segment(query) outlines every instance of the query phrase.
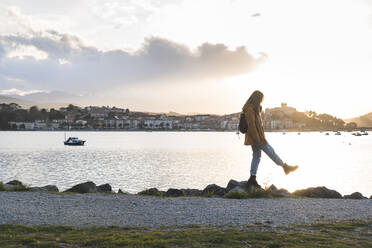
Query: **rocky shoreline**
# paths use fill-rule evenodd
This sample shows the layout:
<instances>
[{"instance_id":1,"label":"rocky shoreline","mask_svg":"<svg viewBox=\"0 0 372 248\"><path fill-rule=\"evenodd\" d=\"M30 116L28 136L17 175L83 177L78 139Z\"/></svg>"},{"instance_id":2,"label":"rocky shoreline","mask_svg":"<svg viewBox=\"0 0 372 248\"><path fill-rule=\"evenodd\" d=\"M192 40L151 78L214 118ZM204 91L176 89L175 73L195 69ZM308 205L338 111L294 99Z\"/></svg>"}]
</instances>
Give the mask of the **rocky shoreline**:
<instances>
[{"instance_id":1,"label":"rocky shoreline","mask_svg":"<svg viewBox=\"0 0 372 248\"><path fill-rule=\"evenodd\" d=\"M324 186L317 187L313 187L297 190L292 193L285 189L278 189L273 185L266 189L252 187L247 185L247 181L238 181L231 179L225 188L215 184L211 184L202 189L182 189L170 188L166 191L161 191L156 188L148 188L134 195L166 197L215 197L236 199L253 198L278 198L282 197L291 198L315 198L338 199L368 199L359 192L355 192L349 195L342 196L340 193L335 190L329 189ZM56 185L49 185L37 187L27 187L22 181L15 180L5 183L0 182L0 191L23 191L65 193L78 193L82 194L87 193L106 193L132 195L121 188L118 192L114 192L110 184L96 185L94 182L90 181L78 184L64 191L60 191ZM372 195L368 198L372 200Z\"/></svg>"}]
</instances>

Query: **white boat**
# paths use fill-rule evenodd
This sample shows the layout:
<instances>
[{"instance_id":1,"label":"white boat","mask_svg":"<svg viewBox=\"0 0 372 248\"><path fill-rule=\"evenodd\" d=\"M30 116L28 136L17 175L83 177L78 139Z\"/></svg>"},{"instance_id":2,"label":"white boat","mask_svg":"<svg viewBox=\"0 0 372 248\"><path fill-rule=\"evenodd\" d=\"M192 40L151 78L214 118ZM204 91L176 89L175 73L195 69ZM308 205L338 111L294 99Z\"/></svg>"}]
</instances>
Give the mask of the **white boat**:
<instances>
[{"instance_id":1,"label":"white boat","mask_svg":"<svg viewBox=\"0 0 372 248\"><path fill-rule=\"evenodd\" d=\"M78 139L80 138L74 137L69 137L68 139L64 141L64 145L75 146L80 146L85 145L83 144L87 141L83 140Z\"/></svg>"},{"instance_id":2,"label":"white boat","mask_svg":"<svg viewBox=\"0 0 372 248\"><path fill-rule=\"evenodd\" d=\"M341 135L341 132L337 131L336 133L335 131L335 135Z\"/></svg>"}]
</instances>

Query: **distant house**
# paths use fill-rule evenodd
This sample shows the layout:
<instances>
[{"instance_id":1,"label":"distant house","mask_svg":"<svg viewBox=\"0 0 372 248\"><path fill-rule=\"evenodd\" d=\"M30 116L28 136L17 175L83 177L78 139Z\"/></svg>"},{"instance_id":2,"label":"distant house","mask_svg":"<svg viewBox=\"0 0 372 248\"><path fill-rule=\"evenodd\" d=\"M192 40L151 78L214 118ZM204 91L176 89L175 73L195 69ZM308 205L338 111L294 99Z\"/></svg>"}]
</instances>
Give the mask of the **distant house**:
<instances>
[{"instance_id":1,"label":"distant house","mask_svg":"<svg viewBox=\"0 0 372 248\"><path fill-rule=\"evenodd\" d=\"M102 122L104 122L104 128L115 128L116 126L116 119L106 119Z\"/></svg>"},{"instance_id":2,"label":"distant house","mask_svg":"<svg viewBox=\"0 0 372 248\"><path fill-rule=\"evenodd\" d=\"M271 115L275 113L279 113L280 112L286 115L289 115L295 113L297 111L296 108L290 107L288 107L287 103L283 103L282 102L281 107L271 108L271 109L269 108L265 109L265 115Z\"/></svg>"},{"instance_id":3,"label":"distant house","mask_svg":"<svg viewBox=\"0 0 372 248\"><path fill-rule=\"evenodd\" d=\"M33 122L16 122L12 121L7 123L12 127L13 126L17 127L16 128L16 129L21 130L34 130L35 128L35 123Z\"/></svg>"},{"instance_id":4,"label":"distant house","mask_svg":"<svg viewBox=\"0 0 372 248\"><path fill-rule=\"evenodd\" d=\"M87 125L87 122L88 121L79 119L75 121L75 125L76 124L80 126L83 127Z\"/></svg>"},{"instance_id":5,"label":"distant house","mask_svg":"<svg viewBox=\"0 0 372 248\"><path fill-rule=\"evenodd\" d=\"M209 115L198 115L194 116L194 117L196 121L201 121L206 120L212 117Z\"/></svg>"},{"instance_id":6,"label":"distant house","mask_svg":"<svg viewBox=\"0 0 372 248\"><path fill-rule=\"evenodd\" d=\"M263 124L266 129L272 130L289 129L294 127L294 124L292 120L287 117L296 112L297 111L294 107L289 107L286 103L282 103L280 107L273 108L269 108L265 109L265 111L263 115Z\"/></svg>"},{"instance_id":7,"label":"distant house","mask_svg":"<svg viewBox=\"0 0 372 248\"><path fill-rule=\"evenodd\" d=\"M66 122L70 124L73 124L75 121L77 114L78 113L72 112L71 113L67 113L67 115L65 117Z\"/></svg>"},{"instance_id":8,"label":"distant house","mask_svg":"<svg viewBox=\"0 0 372 248\"><path fill-rule=\"evenodd\" d=\"M37 129L43 130L47 129L48 125L47 127L47 124L45 120L35 120L35 123L34 128Z\"/></svg>"},{"instance_id":9,"label":"distant house","mask_svg":"<svg viewBox=\"0 0 372 248\"><path fill-rule=\"evenodd\" d=\"M108 117L108 113L109 113L105 108L97 107L89 106L91 107L86 107L86 109L90 115L93 119L98 119L103 120L103 119Z\"/></svg>"},{"instance_id":10,"label":"distant house","mask_svg":"<svg viewBox=\"0 0 372 248\"><path fill-rule=\"evenodd\" d=\"M147 119L143 121L143 127L147 129L173 129L173 123L171 120L153 119Z\"/></svg>"}]
</instances>

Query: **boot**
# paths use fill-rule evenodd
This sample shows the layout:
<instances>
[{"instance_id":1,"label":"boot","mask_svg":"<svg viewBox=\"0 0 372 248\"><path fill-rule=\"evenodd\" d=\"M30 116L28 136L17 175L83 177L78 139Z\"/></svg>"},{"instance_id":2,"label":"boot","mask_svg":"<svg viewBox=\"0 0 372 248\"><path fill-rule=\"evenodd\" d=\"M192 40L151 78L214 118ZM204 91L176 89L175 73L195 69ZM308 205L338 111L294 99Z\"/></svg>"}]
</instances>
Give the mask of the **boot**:
<instances>
[{"instance_id":1,"label":"boot","mask_svg":"<svg viewBox=\"0 0 372 248\"><path fill-rule=\"evenodd\" d=\"M286 175L287 175L292 172L296 170L297 168L298 170L298 165L292 166L285 163L283 166L283 169Z\"/></svg>"},{"instance_id":2,"label":"boot","mask_svg":"<svg viewBox=\"0 0 372 248\"><path fill-rule=\"evenodd\" d=\"M256 188L261 188L261 186L257 183L256 178L256 176L251 175L247 183L248 189L251 185L252 186Z\"/></svg>"}]
</instances>

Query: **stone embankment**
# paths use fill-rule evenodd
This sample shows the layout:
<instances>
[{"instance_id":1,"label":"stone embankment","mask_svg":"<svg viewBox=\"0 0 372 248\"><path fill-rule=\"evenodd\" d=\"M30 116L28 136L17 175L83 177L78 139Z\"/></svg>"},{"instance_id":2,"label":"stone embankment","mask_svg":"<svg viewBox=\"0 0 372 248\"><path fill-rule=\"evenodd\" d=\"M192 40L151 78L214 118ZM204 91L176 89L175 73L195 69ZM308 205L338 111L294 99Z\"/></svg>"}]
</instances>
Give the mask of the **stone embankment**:
<instances>
[{"instance_id":1,"label":"stone embankment","mask_svg":"<svg viewBox=\"0 0 372 248\"><path fill-rule=\"evenodd\" d=\"M166 191L162 191L155 188L150 188L137 193L137 195L169 197L193 196L194 197L214 197L235 198L239 199L246 198L276 198L280 197L295 198L317 198L340 199L369 199L358 192L355 192L349 195L342 196L340 193L335 190L329 189L323 186L321 187L312 187L305 189L297 190L291 193L285 189L278 189L273 185L266 189L258 188L254 188L248 185L246 181L242 181L230 180L226 188L215 184L211 184L207 186L202 190L198 189L180 189L170 188ZM13 191L54 192L60 192L57 186L53 185L49 185L37 187L28 187L17 179L4 184L0 182L0 191ZM110 184L97 185L90 181L78 184L67 190L62 192L79 193L115 193ZM131 195L123 189L119 189L117 194L124 194ZM372 194L369 198L372 199Z\"/></svg>"},{"instance_id":2,"label":"stone embankment","mask_svg":"<svg viewBox=\"0 0 372 248\"><path fill-rule=\"evenodd\" d=\"M234 225L244 228L248 225L258 223L271 226L278 226L319 221L354 219L366 220L372 218L372 201L357 193L342 197L338 192L322 187L310 188L289 193L286 189L277 189L274 185L265 190L247 187L246 182L231 180L225 188L214 184L207 186L204 190L194 189L170 189L163 191L153 188L145 190L136 194L129 194L123 190L114 193L109 184L97 185L92 182L88 182L76 185L63 193L48 193L52 192L60 192L56 186L50 185L39 187L26 187L22 182L16 181L0 184L0 218L0 224L51 225L93 226L168 227L185 227L192 225L223 227ZM333 199L319 199L321 198L335 198Z\"/></svg>"}]
</instances>

